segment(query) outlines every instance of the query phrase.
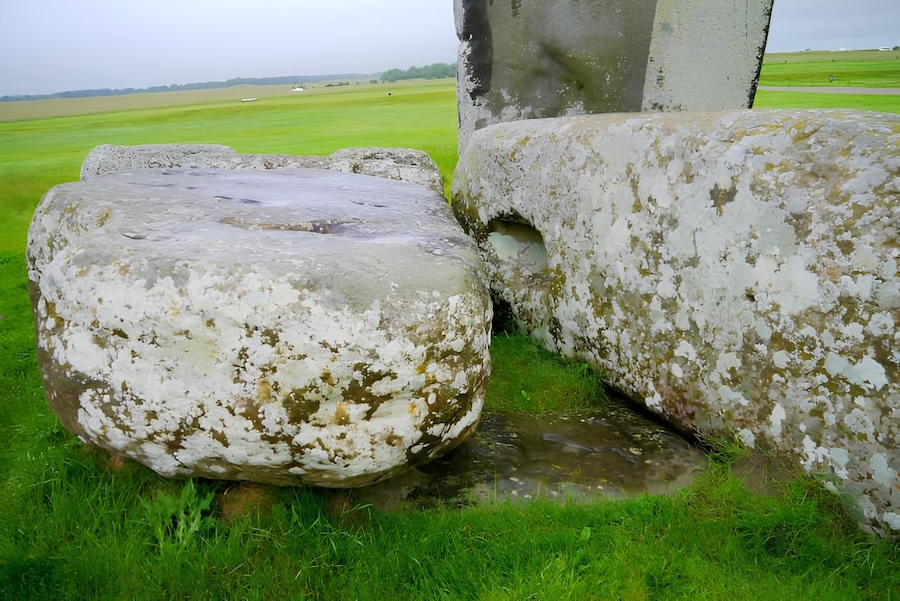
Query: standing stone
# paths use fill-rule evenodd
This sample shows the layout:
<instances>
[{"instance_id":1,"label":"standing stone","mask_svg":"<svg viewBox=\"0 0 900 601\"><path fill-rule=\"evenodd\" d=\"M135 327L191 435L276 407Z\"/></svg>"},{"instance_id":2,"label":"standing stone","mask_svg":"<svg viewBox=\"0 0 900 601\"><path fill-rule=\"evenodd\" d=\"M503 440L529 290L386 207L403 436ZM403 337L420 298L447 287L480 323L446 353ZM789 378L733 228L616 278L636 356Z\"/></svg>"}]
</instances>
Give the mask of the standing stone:
<instances>
[{"instance_id":1,"label":"standing stone","mask_svg":"<svg viewBox=\"0 0 900 601\"><path fill-rule=\"evenodd\" d=\"M494 122L593 113L654 111L704 111L746 108L752 106L766 39L773 0L740 0L731 3L718 0L497 0L454 0L457 34L460 42L458 83L459 149L464 149L472 132Z\"/></svg>"},{"instance_id":2,"label":"standing stone","mask_svg":"<svg viewBox=\"0 0 900 601\"><path fill-rule=\"evenodd\" d=\"M857 500L862 517L887 531L900 529L900 244L900 116L850 111L743 111L700 115L681 113L584 116L497 124L475 133L461 158L454 179L454 211L478 243L489 269L493 291L533 336L551 350L584 359L604 370L614 386L670 420L703 434L735 435L748 445L778 450L812 473L826 474Z\"/></svg>"},{"instance_id":3,"label":"standing stone","mask_svg":"<svg viewBox=\"0 0 900 601\"><path fill-rule=\"evenodd\" d=\"M460 443L478 424L488 373L491 306L484 284L483 265L440 194L417 184L333 171L290 169L267 171L160 168L119 172L54 188L43 199L31 224L27 253L39 357L49 402L66 428L85 441L139 461L165 476L251 480L263 483L361 486L395 475L442 454Z\"/></svg>"}]
</instances>

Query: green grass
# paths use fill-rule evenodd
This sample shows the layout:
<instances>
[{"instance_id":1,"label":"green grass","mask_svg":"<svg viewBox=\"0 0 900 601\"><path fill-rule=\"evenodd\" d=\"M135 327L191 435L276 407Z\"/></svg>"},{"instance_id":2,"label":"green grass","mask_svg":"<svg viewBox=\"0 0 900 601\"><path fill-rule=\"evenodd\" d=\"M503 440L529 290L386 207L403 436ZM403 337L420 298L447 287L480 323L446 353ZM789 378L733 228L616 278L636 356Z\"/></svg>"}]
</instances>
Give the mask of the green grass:
<instances>
[{"instance_id":1,"label":"green grass","mask_svg":"<svg viewBox=\"0 0 900 601\"><path fill-rule=\"evenodd\" d=\"M607 399L599 377L587 364L562 359L530 343L525 335L495 331L491 346L492 370L486 393L486 404L494 411L512 411L535 414L557 411L575 413L601 404Z\"/></svg>"},{"instance_id":2,"label":"green grass","mask_svg":"<svg viewBox=\"0 0 900 601\"><path fill-rule=\"evenodd\" d=\"M882 52L876 49L863 50L841 51L816 50L801 52L773 53L766 53L764 57L764 64L777 63L827 63L839 61L852 62L876 62L893 60L900 55L900 51L894 50Z\"/></svg>"},{"instance_id":3,"label":"green grass","mask_svg":"<svg viewBox=\"0 0 900 601\"><path fill-rule=\"evenodd\" d=\"M210 481L168 482L131 463L120 466L93 452L63 430L46 404L36 359L26 282L24 247L26 226L41 194L57 183L77 179L80 162L93 146L103 143L211 142L233 145L238 151L323 154L341 147L367 145L412 146L431 152L448 179L455 162L455 104L452 84L409 86L387 98L383 89L353 89L329 94L266 98L247 106L226 102L0 123L0 413L0 599L282 599L891 599L900 591L897 545L863 535L837 498L806 479L785 484L773 497L752 493L729 469L729 454L711 460L711 468L689 488L675 495L579 505L494 505L388 514L357 504L352 496L311 488L268 490L270 504L231 520L223 508L232 484ZM602 403L602 391L587 367L554 359L519 336L499 334L492 344L494 375L488 393L488 410L543 412Z\"/></svg>"},{"instance_id":4,"label":"green grass","mask_svg":"<svg viewBox=\"0 0 900 601\"><path fill-rule=\"evenodd\" d=\"M388 146L416 148L427 151L440 167L447 188L456 162L456 129L455 86L452 82L441 81L427 85L393 87L389 97L384 86L352 86L340 93L322 90L310 94L262 98L254 104L223 100L207 104L130 110L112 113L0 122L0 181L3 187L0 202L5 218L0 228L0 250L23 250L28 225L37 201L52 185L78 179L81 162L90 150L100 144L201 143L225 144L242 153L326 154L348 146ZM354 119L344 118L350 112Z\"/></svg>"},{"instance_id":5,"label":"green grass","mask_svg":"<svg viewBox=\"0 0 900 601\"><path fill-rule=\"evenodd\" d=\"M831 52L809 52L774 54L766 54L761 74L760 85L765 86L864 87L892 88L900 87L900 51L890 51L882 52L876 51Z\"/></svg>"},{"instance_id":6,"label":"green grass","mask_svg":"<svg viewBox=\"0 0 900 601\"><path fill-rule=\"evenodd\" d=\"M870 51L843 52L803 52L766 55L760 77L760 86L814 87L900 88L900 51ZM843 108L900 114L900 95L810 93L801 91L777 91L759 90L756 96L755 107L776 109L783 108L817 109L828 108Z\"/></svg>"},{"instance_id":7,"label":"green grass","mask_svg":"<svg viewBox=\"0 0 900 601\"><path fill-rule=\"evenodd\" d=\"M789 92L758 90L753 108L760 109L785 109L789 108L804 109L816 109L843 108L887 113L900 114L900 95L839 94L822 94L803 92Z\"/></svg>"}]
</instances>

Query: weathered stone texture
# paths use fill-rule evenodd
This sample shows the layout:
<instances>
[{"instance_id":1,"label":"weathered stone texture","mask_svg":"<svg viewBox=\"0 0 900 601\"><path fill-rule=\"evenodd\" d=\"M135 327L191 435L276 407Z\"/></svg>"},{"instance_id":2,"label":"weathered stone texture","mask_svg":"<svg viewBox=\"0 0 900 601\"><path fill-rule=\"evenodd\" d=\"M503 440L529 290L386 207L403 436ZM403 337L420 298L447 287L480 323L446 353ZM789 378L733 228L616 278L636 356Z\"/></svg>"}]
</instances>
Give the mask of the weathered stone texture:
<instances>
[{"instance_id":1,"label":"weathered stone texture","mask_svg":"<svg viewBox=\"0 0 900 601\"><path fill-rule=\"evenodd\" d=\"M147 169L116 173L54 188L43 199L31 225L27 253L38 346L49 402L67 428L85 440L140 461L166 477L200 476L278 484L308 483L326 486L360 486L394 475L445 452L460 442L478 423L489 367L490 305L481 262L470 239L463 234L442 196L421 186L379 178L321 170L237 171L198 169Z\"/></svg>"},{"instance_id":2,"label":"weathered stone texture","mask_svg":"<svg viewBox=\"0 0 900 601\"><path fill-rule=\"evenodd\" d=\"M242 161L240 157L232 148L223 145L203 144L157 144L126 146L108 145L104 144L93 148L83 162L80 173L81 180L87 180L110 173L145 168L194 168L233 169L241 167ZM308 168L313 165L301 165Z\"/></svg>"},{"instance_id":3,"label":"weathered stone texture","mask_svg":"<svg viewBox=\"0 0 900 601\"><path fill-rule=\"evenodd\" d=\"M524 119L600 113L652 111L702 111L746 108L752 105L767 34L773 0L740 0L731 3L718 0L654 0L637 2L626 0L515 0L507 3L484 0L454 0L459 50L458 98L460 127L459 146L463 150L472 132L492 123Z\"/></svg>"},{"instance_id":4,"label":"weathered stone texture","mask_svg":"<svg viewBox=\"0 0 900 601\"><path fill-rule=\"evenodd\" d=\"M861 513L878 527L900 530L900 328L900 243L900 116L844 111L741 111L711 114L598 115L497 124L476 133L460 161L454 181L454 210L478 243L489 266L494 294L508 303L531 334L551 350L585 359L607 371L612 384L666 417L705 434L733 433L746 443L793 455L808 471L833 475L858 501Z\"/></svg>"},{"instance_id":5,"label":"weathered stone texture","mask_svg":"<svg viewBox=\"0 0 900 601\"><path fill-rule=\"evenodd\" d=\"M270 154L239 154L230 147L220 145L167 144L128 146L102 145L93 149L82 164L81 179L85 181L104 174L143 168L192 168L268 170L290 168L317 168L370 175L420 184L443 194L443 182L438 167L427 153L419 150L400 148L348 148L339 150L327 156L301 156Z\"/></svg>"}]
</instances>

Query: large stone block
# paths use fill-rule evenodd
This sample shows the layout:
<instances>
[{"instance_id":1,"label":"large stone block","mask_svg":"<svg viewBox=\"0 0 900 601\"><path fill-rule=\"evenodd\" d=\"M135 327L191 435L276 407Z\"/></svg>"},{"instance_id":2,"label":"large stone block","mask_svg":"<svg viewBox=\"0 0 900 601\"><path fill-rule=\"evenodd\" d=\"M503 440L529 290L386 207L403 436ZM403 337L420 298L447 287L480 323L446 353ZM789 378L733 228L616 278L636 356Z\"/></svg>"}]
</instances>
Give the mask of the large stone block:
<instances>
[{"instance_id":1,"label":"large stone block","mask_svg":"<svg viewBox=\"0 0 900 601\"><path fill-rule=\"evenodd\" d=\"M731 3L718 0L592 0L512 0L508 3L485 0L454 0L459 50L458 98L460 127L459 146L463 150L472 132L492 123L524 119L598 113L652 111L717 111L752 106L768 30L773 0L739 0Z\"/></svg>"},{"instance_id":2,"label":"large stone block","mask_svg":"<svg viewBox=\"0 0 900 601\"><path fill-rule=\"evenodd\" d=\"M607 371L612 384L671 420L705 434L733 433L746 443L788 454L810 472L830 474L856 499L865 517L894 530L900 529L900 328L900 243L900 116L846 111L743 111L714 114L599 115L497 124L475 133L458 166L454 182L454 209L467 230L475 237L490 270L494 295L506 302L532 335L551 350L585 359Z\"/></svg>"},{"instance_id":3,"label":"large stone block","mask_svg":"<svg viewBox=\"0 0 900 601\"><path fill-rule=\"evenodd\" d=\"M462 233L442 195L421 186L374 177L320 170L236 171L200 169L149 169L116 173L54 188L41 201L30 229L27 253L38 348L49 402L67 429L86 441L133 458L167 477L200 476L278 484L307 483L326 486L360 486L397 474L453 448L477 426L489 369L490 305L481 262L470 239Z\"/></svg>"}]
</instances>

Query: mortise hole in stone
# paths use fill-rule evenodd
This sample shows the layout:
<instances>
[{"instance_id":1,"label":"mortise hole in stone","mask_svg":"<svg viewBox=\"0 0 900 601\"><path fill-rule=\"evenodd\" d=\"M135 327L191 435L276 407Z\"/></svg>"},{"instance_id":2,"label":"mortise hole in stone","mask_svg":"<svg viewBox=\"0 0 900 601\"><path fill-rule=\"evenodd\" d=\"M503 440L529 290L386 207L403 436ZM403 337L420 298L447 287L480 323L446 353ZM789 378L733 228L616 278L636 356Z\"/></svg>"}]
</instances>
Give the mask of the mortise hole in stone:
<instances>
[{"instance_id":1,"label":"mortise hole in stone","mask_svg":"<svg viewBox=\"0 0 900 601\"><path fill-rule=\"evenodd\" d=\"M267 223L246 221L239 217L228 215L219 220L219 223L254 230L287 231L305 232L321 234L330 234L335 233L346 223L341 221L330 219L291 223Z\"/></svg>"},{"instance_id":2,"label":"mortise hole in stone","mask_svg":"<svg viewBox=\"0 0 900 601\"><path fill-rule=\"evenodd\" d=\"M518 215L514 215L490 221L488 225L488 241L501 262L514 261L520 270L528 270L533 274L548 269L548 256L543 237L539 231Z\"/></svg>"}]
</instances>

